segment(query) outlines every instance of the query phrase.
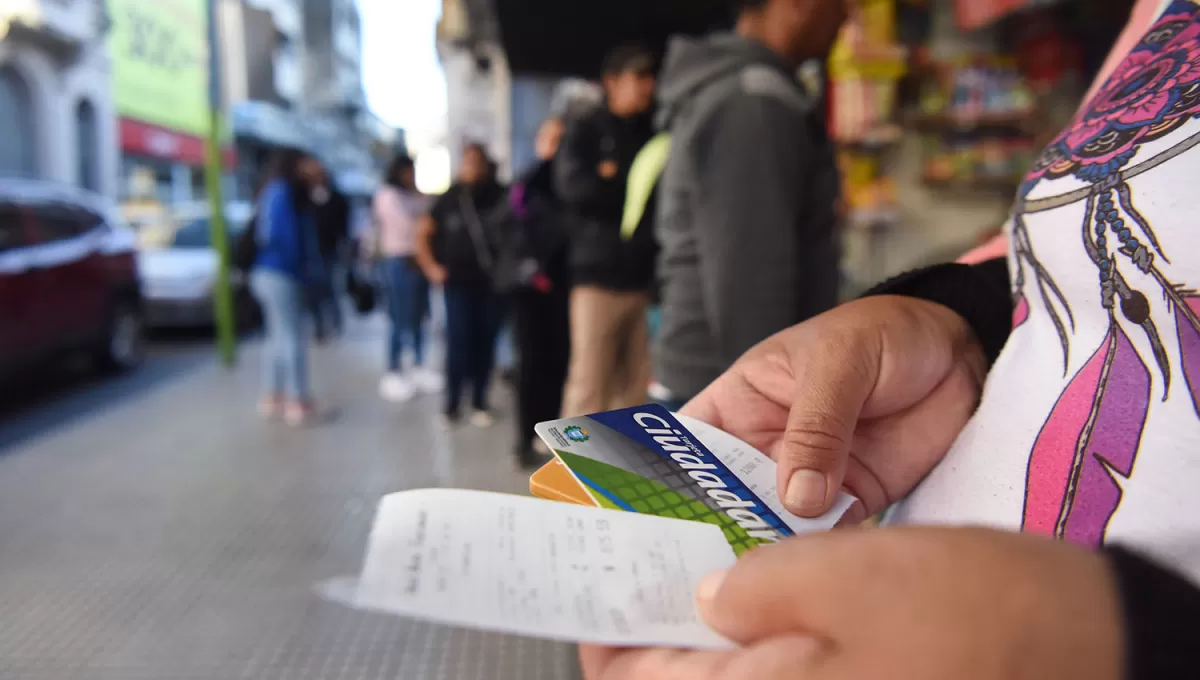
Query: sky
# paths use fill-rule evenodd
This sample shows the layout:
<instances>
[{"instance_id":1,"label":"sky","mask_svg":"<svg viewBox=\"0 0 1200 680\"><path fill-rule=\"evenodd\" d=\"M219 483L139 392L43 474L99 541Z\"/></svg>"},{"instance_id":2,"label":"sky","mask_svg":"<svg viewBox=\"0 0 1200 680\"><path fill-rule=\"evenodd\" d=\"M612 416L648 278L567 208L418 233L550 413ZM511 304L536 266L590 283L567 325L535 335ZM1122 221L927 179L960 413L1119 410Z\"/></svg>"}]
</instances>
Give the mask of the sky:
<instances>
[{"instance_id":1,"label":"sky","mask_svg":"<svg viewBox=\"0 0 1200 680\"><path fill-rule=\"evenodd\" d=\"M445 80L436 54L435 27L441 12L441 0L358 0L363 27L363 76L368 105L383 120L393 126L405 129L413 149L436 143L444 132L447 106Z\"/></svg>"}]
</instances>

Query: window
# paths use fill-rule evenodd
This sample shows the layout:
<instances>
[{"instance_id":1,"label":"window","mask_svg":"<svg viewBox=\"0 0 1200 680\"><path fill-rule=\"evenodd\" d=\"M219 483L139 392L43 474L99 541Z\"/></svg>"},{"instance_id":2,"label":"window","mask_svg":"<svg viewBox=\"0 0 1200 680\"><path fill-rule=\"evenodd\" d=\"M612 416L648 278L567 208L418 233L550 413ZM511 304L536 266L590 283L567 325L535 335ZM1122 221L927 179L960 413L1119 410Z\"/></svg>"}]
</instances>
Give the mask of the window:
<instances>
[{"instance_id":1,"label":"window","mask_svg":"<svg viewBox=\"0 0 1200 680\"><path fill-rule=\"evenodd\" d=\"M16 205L9 203L0 203L0 252L16 248L24 244L24 237L21 211Z\"/></svg>"},{"instance_id":2,"label":"window","mask_svg":"<svg viewBox=\"0 0 1200 680\"><path fill-rule=\"evenodd\" d=\"M65 204L50 204L36 207L33 212L40 243L50 243L74 238L83 234L98 224L101 220L93 214L82 210L74 206Z\"/></svg>"},{"instance_id":3,"label":"window","mask_svg":"<svg viewBox=\"0 0 1200 680\"><path fill-rule=\"evenodd\" d=\"M209 218L205 217L194 221L176 231L173 243L173 247L177 248L190 249L198 248L207 249L212 247L211 236L211 223ZM240 220L226 216L226 224L227 242L230 247L246 227L244 220Z\"/></svg>"},{"instance_id":4,"label":"window","mask_svg":"<svg viewBox=\"0 0 1200 680\"><path fill-rule=\"evenodd\" d=\"M100 191L99 146L99 139L97 117L94 105L89 100L82 100L76 108L76 123L78 139L78 182L81 187L93 191Z\"/></svg>"},{"instance_id":5,"label":"window","mask_svg":"<svg viewBox=\"0 0 1200 680\"><path fill-rule=\"evenodd\" d=\"M33 178L37 176L38 170L36 147L36 131L32 108L33 102L28 84L19 72L10 66L0 67L0 121L5 121L4 134L0 136L0 176Z\"/></svg>"}]
</instances>

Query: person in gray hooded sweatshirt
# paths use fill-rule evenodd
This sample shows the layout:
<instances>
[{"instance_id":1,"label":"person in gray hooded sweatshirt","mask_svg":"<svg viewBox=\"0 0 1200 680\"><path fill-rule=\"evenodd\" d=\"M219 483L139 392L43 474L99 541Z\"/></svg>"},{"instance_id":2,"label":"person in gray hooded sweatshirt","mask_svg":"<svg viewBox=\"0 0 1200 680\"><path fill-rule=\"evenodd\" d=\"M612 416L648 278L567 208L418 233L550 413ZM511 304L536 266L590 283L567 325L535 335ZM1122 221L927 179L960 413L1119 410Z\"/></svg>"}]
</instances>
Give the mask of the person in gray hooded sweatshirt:
<instances>
[{"instance_id":1,"label":"person in gray hooded sweatshirt","mask_svg":"<svg viewBox=\"0 0 1200 680\"><path fill-rule=\"evenodd\" d=\"M700 39L676 38L671 42L659 85L659 126L671 132L670 154L659 183L656 230L661 249L659 264L662 301L662 327L655 346L655 378L672 393L668 403L683 402L697 394L751 347L782 330L832 308L837 300L839 251L834 228L838 181L833 147L826 133L822 101L800 84L795 75L802 61L826 57L847 14L847 0L737 0L739 11L735 32Z\"/></svg>"}]
</instances>

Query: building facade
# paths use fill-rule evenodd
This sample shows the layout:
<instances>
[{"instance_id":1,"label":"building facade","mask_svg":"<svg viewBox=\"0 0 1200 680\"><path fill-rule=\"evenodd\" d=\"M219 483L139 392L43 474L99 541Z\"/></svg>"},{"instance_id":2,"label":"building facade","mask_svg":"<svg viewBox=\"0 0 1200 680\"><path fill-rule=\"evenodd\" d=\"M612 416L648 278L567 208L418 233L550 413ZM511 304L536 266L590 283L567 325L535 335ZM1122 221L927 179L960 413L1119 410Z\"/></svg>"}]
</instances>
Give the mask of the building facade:
<instances>
[{"instance_id":1,"label":"building facade","mask_svg":"<svg viewBox=\"0 0 1200 680\"><path fill-rule=\"evenodd\" d=\"M437 27L437 49L445 74L447 89L447 139L445 145L450 153L452 171L457 171L462 147L467 143L481 143L487 148L496 162L502 179L510 179L513 173L511 108L512 84L505 55L498 38L498 27L488 3L477 0L443 0L442 17Z\"/></svg>"},{"instance_id":2,"label":"building facade","mask_svg":"<svg viewBox=\"0 0 1200 680\"><path fill-rule=\"evenodd\" d=\"M104 43L111 23L103 0L27 0L0 4L0 121L4 121L5 134L0 137L0 177L19 177L43 179L72 184L113 197L119 192L116 180L118 161L117 125L111 86L112 65Z\"/></svg>"},{"instance_id":3,"label":"building facade","mask_svg":"<svg viewBox=\"0 0 1200 680\"><path fill-rule=\"evenodd\" d=\"M446 144L451 153L452 168L457 169L461 146L467 142L480 142L487 146L497 162L502 179L509 180L535 162L534 141L541 123L548 117L567 117L598 104L602 97L599 85L582 79L512 73L499 36L499 29L492 5L484 0L443 0L443 16L437 30L437 45L447 82L448 130Z\"/></svg>"},{"instance_id":4,"label":"building facade","mask_svg":"<svg viewBox=\"0 0 1200 680\"><path fill-rule=\"evenodd\" d=\"M221 0L226 92L239 158L239 184L247 194L259 183L275 150L286 147L301 149L320 158L342 190L357 196L369 196L377 185L378 170L388 154L372 152L393 146L395 133L367 111L361 76L362 45L360 19L355 0Z\"/></svg>"}]
</instances>

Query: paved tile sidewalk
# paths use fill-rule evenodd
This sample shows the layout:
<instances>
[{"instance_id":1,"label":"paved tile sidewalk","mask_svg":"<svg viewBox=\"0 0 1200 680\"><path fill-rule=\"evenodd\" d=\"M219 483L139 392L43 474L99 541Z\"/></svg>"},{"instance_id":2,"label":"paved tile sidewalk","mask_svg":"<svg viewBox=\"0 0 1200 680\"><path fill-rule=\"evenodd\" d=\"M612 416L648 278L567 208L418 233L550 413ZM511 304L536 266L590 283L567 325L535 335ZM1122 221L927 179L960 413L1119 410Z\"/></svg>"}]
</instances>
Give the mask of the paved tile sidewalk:
<instances>
[{"instance_id":1,"label":"paved tile sidewalk","mask_svg":"<svg viewBox=\"0 0 1200 680\"><path fill-rule=\"evenodd\" d=\"M0 457L0 678L7 680L186 680L231 679L344 680L577 679L573 649L564 645L452 629L355 611L320 599L313 588L324 580L357 572L377 498L394 490L438 485L524 492L527 478L512 463L510 421L503 416L495 428L444 433L436 427L437 398L428 398L400 407L382 403L376 394L382 340L377 324L359 324L338 344L314 352L317 395L342 411L336 422L308 431L293 431L260 422L252 411L258 374L254 347L244 348L242 368L230 374L211 363L45 436L29 440Z\"/></svg>"}]
</instances>

